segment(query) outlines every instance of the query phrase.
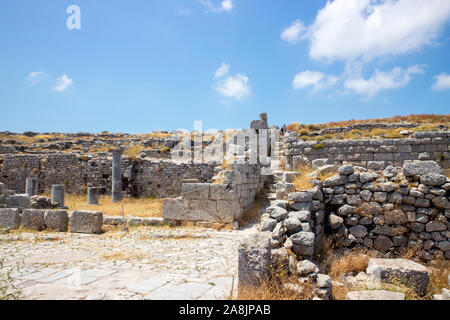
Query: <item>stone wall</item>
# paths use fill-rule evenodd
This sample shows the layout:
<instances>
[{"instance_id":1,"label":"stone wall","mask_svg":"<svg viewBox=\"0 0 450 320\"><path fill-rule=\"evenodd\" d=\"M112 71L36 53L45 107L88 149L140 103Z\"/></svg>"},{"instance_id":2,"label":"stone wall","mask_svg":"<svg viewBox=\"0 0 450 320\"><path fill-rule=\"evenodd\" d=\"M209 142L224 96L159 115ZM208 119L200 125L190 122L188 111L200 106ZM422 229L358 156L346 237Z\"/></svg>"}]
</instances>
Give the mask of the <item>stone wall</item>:
<instances>
[{"instance_id":1,"label":"stone wall","mask_svg":"<svg viewBox=\"0 0 450 320\"><path fill-rule=\"evenodd\" d=\"M286 194L277 193L280 199L273 203L266 211L266 215L261 225L262 231L271 231L275 246L294 250L299 256L308 257L313 256L312 243L317 247L324 237L331 237L335 247L356 247L360 246L376 250L391 257L400 255L412 248L423 260L432 260L440 256L450 259L450 179L442 174L442 169L433 161L413 161L405 163L403 167L390 166L381 172L375 172L358 166L346 165L339 167L336 174L324 180L313 180L314 187L308 191L292 192L294 186L285 181L278 184L292 191Z\"/></svg>"},{"instance_id":2,"label":"stone wall","mask_svg":"<svg viewBox=\"0 0 450 320\"><path fill-rule=\"evenodd\" d=\"M186 183L182 185L182 196L176 199L165 199L163 203L163 218L166 220L179 221L194 221L207 222L232 223L240 218L245 210L254 200L257 192L263 188L266 177L261 175L261 167L257 165L239 164L231 165L231 170L223 170L215 177L220 179L215 184L207 183Z\"/></svg>"},{"instance_id":3,"label":"stone wall","mask_svg":"<svg viewBox=\"0 0 450 320\"><path fill-rule=\"evenodd\" d=\"M397 165L401 166L406 160L432 160L436 161L445 169L450 168L450 131L440 131L438 132L418 132L414 133L414 138L400 139L349 140L329 140L320 142L310 141L298 141L296 132L289 132L285 137L285 143L286 147L285 154L287 162L289 168L293 168L297 162L305 160L311 162L316 159L327 158L331 163L341 164L347 162L362 166L371 169L382 169L389 165Z\"/></svg>"},{"instance_id":4,"label":"stone wall","mask_svg":"<svg viewBox=\"0 0 450 320\"><path fill-rule=\"evenodd\" d=\"M87 185L99 187L102 194L110 194L111 190L112 160L111 156L105 153L97 157L75 154L56 153L58 154L40 154L32 155L28 154L4 155L3 160L0 164L0 182L4 183L7 189L13 190L17 193L24 193L26 177L38 178L38 194L50 193L52 184L65 184L67 193L75 193L86 192ZM130 196L161 197L181 195L181 179L196 179L200 182L208 182L214 175L214 166L205 164L178 164L168 160L142 159L136 161L126 158L122 158L122 177L123 191Z\"/></svg>"}]
</instances>

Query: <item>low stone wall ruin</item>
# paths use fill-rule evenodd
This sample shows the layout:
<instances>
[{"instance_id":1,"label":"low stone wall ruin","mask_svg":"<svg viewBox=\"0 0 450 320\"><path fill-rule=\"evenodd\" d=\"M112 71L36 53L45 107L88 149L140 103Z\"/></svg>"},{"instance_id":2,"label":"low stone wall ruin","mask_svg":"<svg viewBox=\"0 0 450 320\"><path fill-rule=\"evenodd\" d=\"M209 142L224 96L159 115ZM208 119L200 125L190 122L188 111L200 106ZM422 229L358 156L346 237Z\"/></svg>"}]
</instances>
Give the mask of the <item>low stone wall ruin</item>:
<instances>
[{"instance_id":1,"label":"low stone wall ruin","mask_svg":"<svg viewBox=\"0 0 450 320\"><path fill-rule=\"evenodd\" d=\"M260 230L272 232L272 243L274 248L284 247L293 251L300 256L310 258L324 237L331 237L335 247L365 247L393 256L399 255L409 248L413 248L423 260L432 260L442 255L450 260L450 179L442 174L442 169L433 161L414 161L406 163L401 167L390 166L380 173L357 166L345 165L340 167L335 175L323 181L313 179L314 187L308 191L293 192L294 184L285 181L279 182L279 189L290 190L277 192L277 196L280 200L275 201L266 211L265 218L262 222ZM298 173L284 173L284 177Z\"/></svg>"},{"instance_id":2,"label":"low stone wall ruin","mask_svg":"<svg viewBox=\"0 0 450 320\"><path fill-rule=\"evenodd\" d=\"M434 160L444 169L450 168L450 131L439 131L437 132L418 132L414 133L414 138L396 139L349 140L328 140L319 142L311 141L299 141L296 132L288 132L284 138L286 147L285 154L288 166L292 170L299 163L306 161L311 162L316 159L327 158L331 163L341 164L348 162L371 169L383 169L389 165L402 166L406 161L413 160Z\"/></svg>"},{"instance_id":3,"label":"low stone wall ruin","mask_svg":"<svg viewBox=\"0 0 450 320\"><path fill-rule=\"evenodd\" d=\"M0 182L4 183L7 189L13 190L17 193L24 193L26 178L38 178L38 194L50 194L52 184L64 184L68 193L77 193L86 192L87 186L99 187L102 194L111 194L112 158L107 154L96 157L79 155L74 153L70 154L59 153L61 154L42 154L32 155L28 154L4 155L3 161L0 165ZM214 165L192 163L188 164L180 164L170 161L143 159L136 161L123 157L121 165L123 190L128 196L151 197L163 197L181 195L181 179L196 179L200 182L208 182L214 175Z\"/></svg>"},{"instance_id":4,"label":"low stone wall ruin","mask_svg":"<svg viewBox=\"0 0 450 320\"><path fill-rule=\"evenodd\" d=\"M266 176L261 175L261 167L257 165L239 164L232 164L230 170L224 170L218 173L215 179L221 179L214 183L186 183L182 185L182 196L175 199L164 199L163 204L163 219L170 221L185 221L231 223L238 220L247 207L253 202L258 191L263 188Z\"/></svg>"}]
</instances>

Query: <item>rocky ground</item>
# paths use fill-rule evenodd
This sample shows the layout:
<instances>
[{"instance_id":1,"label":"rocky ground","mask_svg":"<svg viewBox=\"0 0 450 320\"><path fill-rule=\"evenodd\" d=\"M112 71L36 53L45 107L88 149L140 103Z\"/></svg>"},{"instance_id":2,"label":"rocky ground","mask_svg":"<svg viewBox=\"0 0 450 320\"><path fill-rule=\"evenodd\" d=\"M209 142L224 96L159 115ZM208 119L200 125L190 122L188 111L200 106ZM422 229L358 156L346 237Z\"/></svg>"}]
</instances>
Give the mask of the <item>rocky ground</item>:
<instances>
[{"instance_id":1,"label":"rocky ground","mask_svg":"<svg viewBox=\"0 0 450 320\"><path fill-rule=\"evenodd\" d=\"M3 274L10 270L10 277L21 294L20 299L176 299L228 299L233 291L236 295L238 258L237 250L240 239L255 230L251 229L236 231L218 231L194 228L184 228L138 227L126 232L114 229L100 235L90 235L59 233L12 233L0 235L0 257L3 261L1 270Z\"/></svg>"}]
</instances>

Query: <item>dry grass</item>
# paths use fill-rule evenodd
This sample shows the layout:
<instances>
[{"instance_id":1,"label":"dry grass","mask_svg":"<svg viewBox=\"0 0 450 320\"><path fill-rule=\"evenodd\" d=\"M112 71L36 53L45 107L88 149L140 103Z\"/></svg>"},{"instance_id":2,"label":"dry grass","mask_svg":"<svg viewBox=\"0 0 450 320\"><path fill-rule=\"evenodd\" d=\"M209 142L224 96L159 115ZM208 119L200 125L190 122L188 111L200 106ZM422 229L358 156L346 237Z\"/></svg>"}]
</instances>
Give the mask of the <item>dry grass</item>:
<instances>
[{"instance_id":1,"label":"dry grass","mask_svg":"<svg viewBox=\"0 0 450 320\"><path fill-rule=\"evenodd\" d=\"M307 190L313 187L312 179L307 176L315 171L310 164L306 163L306 164L298 164L295 170L300 173L300 174L295 177L293 182L297 191ZM337 172L332 172L320 173L319 171L317 178L323 182L330 177L334 176Z\"/></svg>"},{"instance_id":2,"label":"dry grass","mask_svg":"<svg viewBox=\"0 0 450 320\"><path fill-rule=\"evenodd\" d=\"M433 299L433 294L440 294L443 288L448 288L447 278L450 273L450 262L442 257L425 264L418 259L418 248L409 248L396 258L409 259L425 265L428 269L430 274L430 281L426 295L422 297L418 296L415 292L412 285L408 284L406 279L390 279L390 284L385 283L377 284L362 284L358 286L344 285L334 285L332 296L334 300L341 300L345 299L348 292L362 290L385 290L405 293L406 300L422 300ZM352 249L342 254L333 253L333 244L331 239L325 239L323 243L316 252L316 258L320 263L321 272L328 274L335 283L341 282L344 275L349 275L356 276L358 273L366 271L370 259L376 257L375 252L364 249Z\"/></svg>"},{"instance_id":3,"label":"dry grass","mask_svg":"<svg viewBox=\"0 0 450 320\"><path fill-rule=\"evenodd\" d=\"M239 287L237 300L311 300L313 297L313 281L302 283L296 277L287 275L285 272L281 274L275 271L273 271L268 281L264 282L262 285L254 287L250 286L243 287ZM286 285L288 284L297 289L289 289Z\"/></svg>"},{"instance_id":4,"label":"dry grass","mask_svg":"<svg viewBox=\"0 0 450 320\"><path fill-rule=\"evenodd\" d=\"M122 216L122 209L121 202L113 203L111 197L107 196L99 196L99 206L87 206L87 196L83 195L68 194L65 199L65 203L69 208L69 210L94 210L103 212L105 215L118 216ZM162 200L151 198L142 198L138 199L134 198L124 198L123 201L124 211L126 216L149 217L162 217Z\"/></svg>"},{"instance_id":5,"label":"dry grass","mask_svg":"<svg viewBox=\"0 0 450 320\"><path fill-rule=\"evenodd\" d=\"M296 131L301 140L310 141L315 141L351 139L375 139L379 138L396 139L404 137L399 133L403 130L409 130L410 132L425 131L435 131L439 130L439 124L450 125L450 115L436 115L425 114L421 115L397 116L390 118L382 118L362 120L352 120L336 122L331 122L323 124L301 124L298 122L294 122L287 126L287 131ZM400 123L404 121L418 125L416 128L410 128L402 127L395 129L389 129L377 128L367 131L355 129L344 133L334 133L317 136L317 131L328 128L346 127L351 125L362 124L391 123Z\"/></svg>"},{"instance_id":6,"label":"dry grass","mask_svg":"<svg viewBox=\"0 0 450 320\"><path fill-rule=\"evenodd\" d=\"M328 274L333 280L337 280L344 274L350 274L356 275L360 272L365 272L368 266L369 260L375 256L374 254L364 250L354 249L347 252L340 256L335 254L329 256L330 261Z\"/></svg>"},{"instance_id":7,"label":"dry grass","mask_svg":"<svg viewBox=\"0 0 450 320\"><path fill-rule=\"evenodd\" d=\"M367 119L357 120L353 119L345 121L331 122L319 125L315 125L318 126L328 128L339 127L343 127L356 124L383 123L400 123L406 121L410 123L423 124L421 123L430 124L428 123L435 124L448 123L450 120L450 115L420 114L416 115L412 114L407 116L396 116L389 118L383 118Z\"/></svg>"},{"instance_id":8,"label":"dry grass","mask_svg":"<svg viewBox=\"0 0 450 320\"><path fill-rule=\"evenodd\" d=\"M450 168L446 168L445 170L444 168L444 175L446 175L448 179L449 177L450 179Z\"/></svg>"},{"instance_id":9,"label":"dry grass","mask_svg":"<svg viewBox=\"0 0 450 320\"><path fill-rule=\"evenodd\" d=\"M138 134L134 135L138 138L142 140L147 140L152 138L155 139L166 139L172 136L172 134L163 132L152 132L154 133Z\"/></svg>"},{"instance_id":10,"label":"dry grass","mask_svg":"<svg viewBox=\"0 0 450 320\"><path fill-rule=\"evenodd\" d=\"M431 299L434 294L441 294L443 288L448 288L447 280L450 273L450 261L444 258L440 258L430 262L428 265L430 274L430 282L428 288L428 293L426 298Z\"/></svg>"},{"instance_id":11,"label":"dry grass","mask_svg":"<svg viewBox=\"0 0 450 320\"><path fill-rule=\"evenodd\" d=\"M300 164L296 167L296 171L300 173L300 174L295 176L293 182L295 186L295 189L299 191L302 190L306 190L313 187L311 180L308 176L308 174L312 173L314 170L311 166L310 164Z\"/></svg>"},{"instance_id":12,"label":"dry grass","mask_svg":"<svg viewBox=\"0 0 450 320\"><path fill-rule=\"evenodd\" d=\"M117 252L112 252L104 254L101 256L101 260L116 261L127 260L136 259L140 260L148 257L149 256L142 252L119 252L115 251Z\"/></svg>"},{"instance_id":13,"label":"dry grass","mask_svg":"<svg viewBox=\"0 0 450 320\"><path fill-rule=\"evenodd\" d=\"M141 145L134 145L130 147L129 147L124 151L123 155L126 156L130 157L132 159L136 159L140 156L139 155L143 148Z\"/></svg>"}]
</instances>

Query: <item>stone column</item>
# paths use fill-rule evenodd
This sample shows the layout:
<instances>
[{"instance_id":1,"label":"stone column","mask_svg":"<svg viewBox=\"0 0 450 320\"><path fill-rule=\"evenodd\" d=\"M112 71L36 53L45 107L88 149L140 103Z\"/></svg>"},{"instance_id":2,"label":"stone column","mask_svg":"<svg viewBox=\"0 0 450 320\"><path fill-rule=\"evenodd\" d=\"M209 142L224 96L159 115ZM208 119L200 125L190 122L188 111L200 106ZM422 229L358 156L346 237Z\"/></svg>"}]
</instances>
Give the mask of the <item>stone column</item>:
<instances>
[{"instance_id":1,"label":"stone column","mask_svg":"<svg viewBox=\"0 0 450 320\"><path fill-rule=\"evenodd\" d=\"M268 236L257 233L249 236L241 241L238 248L238 273L239 285L238 283L239 290L244 290L248 287L258 287L269 278L271 270L270 268L271 258L271 240Z\"/></svg>"},{"instance_id":2,"label":"stone column","mask_svg":"<svg viewBox=\"0 0 450 320\"><path fill-rule=\"evenodd\" d=\"M52 190L51 197L52 201L58 203L58 208L65 208L65 186L63 185L52 185Z\"/></svg>"},{"instance_id":3,"label":"stone column","mask_svg":"<svg viewBox=\"0 0 450 320\"><path fill-rule=\"evenodd\" d=\"M25 193L29 195L30 197L33 196L37 195L38 184L38 180L35 178L27 178L26 181Z\"/></svg>"},{"instance_id":4,"label":"stone column","mask_svg":"<svg viewBox=\"0 0 450 320\"><path fill-rule=\"evenodd\" d=\"M121 158L122 152L120 151L113 151L112 154L112 201L114 202L118 202L122 200L122 185L121 164Z\"/></svg>"},{"instance_id":5,"label":"stone column","mask_svg":"<svg viewBox=\"0 0 450 320\"><path fill-rule=\"evenodd\" d=\"M98 188L94 187L90 187L89 189L88 187L88 205L98 205L99 203Z\"/></svg>"}]
</instances>

